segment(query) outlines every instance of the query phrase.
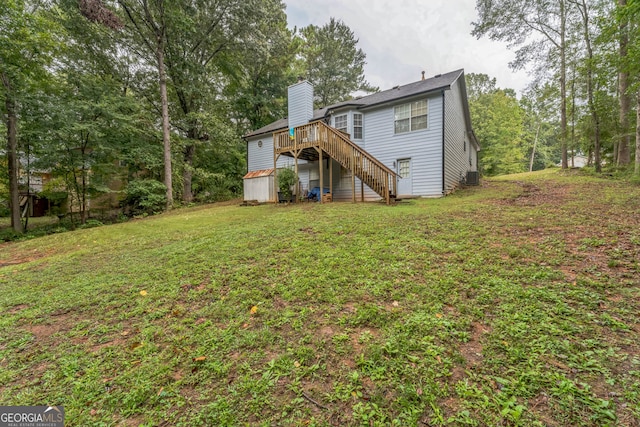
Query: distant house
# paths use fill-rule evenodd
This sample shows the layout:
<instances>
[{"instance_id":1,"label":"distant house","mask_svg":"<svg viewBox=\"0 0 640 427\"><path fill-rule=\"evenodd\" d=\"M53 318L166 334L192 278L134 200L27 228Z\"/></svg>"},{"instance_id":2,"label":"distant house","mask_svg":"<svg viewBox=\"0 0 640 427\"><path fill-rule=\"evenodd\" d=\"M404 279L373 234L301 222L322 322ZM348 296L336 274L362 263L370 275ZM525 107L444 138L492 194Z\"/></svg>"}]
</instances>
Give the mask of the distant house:
<instances>
[{"instance_id":1,"label":"distant house","mask_svg":"<svg viewBox=\"0 0 640 427\"><path fill-rule=\"evenodd\" d=\"M333 200L391 200L404 197L440 197L450 192L462 183L477 180L479 145L472 130L463 70L458 70L363 97L339 103L313 111L313 86L305 80L288 87L288 118L279 120L246 135L248 158L248 172L244 180L245 200L275 201L277 194L273 176L276 168L291 167L297 170L300 182L300 195L319 190L331 193Z\"/></svg>"}]
</instances>

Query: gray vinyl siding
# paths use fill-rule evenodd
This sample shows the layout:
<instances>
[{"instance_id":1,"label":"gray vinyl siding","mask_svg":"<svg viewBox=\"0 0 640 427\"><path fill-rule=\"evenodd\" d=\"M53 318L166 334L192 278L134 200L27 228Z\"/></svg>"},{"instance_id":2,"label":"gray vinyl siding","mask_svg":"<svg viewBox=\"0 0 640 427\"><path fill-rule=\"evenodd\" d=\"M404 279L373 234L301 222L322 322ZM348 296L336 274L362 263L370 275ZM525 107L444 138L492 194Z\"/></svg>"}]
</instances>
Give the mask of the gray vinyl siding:
<instances>
[{"instance_id":1,"label":"gray vinyl siding","mask_svg":"<svg viewBox=\"0 0 640 427\"><path fill-rule=\"evenodd\" d=\"M390 168L395 171L394 163L399 159L411 159L412 181L412 194L420 196L442 196L442 101L439 93L428 98L428 128L423 130L394 134L394 106L389 106L375 110L364 112L364 132L367 138L362 145L367 151ZM425 98L415 98L393 104L398 105Z\"/></svg>"},{"instance_id":2,"label":"gray vinyl siding","mask_svg":"<svg viewBox=\"0 0 640 427\"><path fill-rule=\"evenodd\" d=\"M273 159L273 139L272 135L263 135L248 139L247 144L248 160L247 171L253 171L274 168ZM294 159L286 156L280 156L277 162L277 167L293 167L294 163ZM298 160L298 165L308 163L304 160ZM259 141L262 141L262 147L257 146Z\"/></svg>"},{"instance_id":3,"label":"gray vinyl siding","mask_svg":"<svg viewBox=\"0 0 640 427\"><path fill-rule=\"evenodd\" d=\"M460 84L460 79L451 86L451 89L445 92L445 174L444 178L445 186L445 193L454 189L466 176L467 171L476 170L475 160L476 162L475 149L472 145L466 130L466 126L462 103L462 98ZM472 158L472 165L469 164L469 157L470 153Z\"/></svg>"},{"instance_id":4,"label":"gray vinyl siding","mask_svg":"<svg viewBox=\"0 0 640 427\"><path fill-rule=\"evenodd\" d=\"M288 122L290 128L300 126L308 123L313 116L313 86L307 80L288 87Z\"/></svg>"}]
</instances>

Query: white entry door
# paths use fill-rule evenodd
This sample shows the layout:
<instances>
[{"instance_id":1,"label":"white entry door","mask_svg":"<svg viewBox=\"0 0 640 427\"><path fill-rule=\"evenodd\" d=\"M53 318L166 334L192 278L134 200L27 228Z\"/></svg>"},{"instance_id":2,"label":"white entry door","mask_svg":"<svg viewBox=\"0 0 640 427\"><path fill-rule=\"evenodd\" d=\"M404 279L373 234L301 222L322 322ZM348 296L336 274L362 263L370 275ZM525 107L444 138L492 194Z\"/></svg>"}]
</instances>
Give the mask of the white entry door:
<instances>
[{"instance_id":1,"label":"white entry door","mask_svg":"<svg viewBox=\"0 0 640 427\"><path fill-rule=\"evenodd\" d=\"M398 185L397 191L399 196L402 195L411 195L412 193L411 161L410 159L401 159L397 161Z\"/></svg>"}]
</instances>

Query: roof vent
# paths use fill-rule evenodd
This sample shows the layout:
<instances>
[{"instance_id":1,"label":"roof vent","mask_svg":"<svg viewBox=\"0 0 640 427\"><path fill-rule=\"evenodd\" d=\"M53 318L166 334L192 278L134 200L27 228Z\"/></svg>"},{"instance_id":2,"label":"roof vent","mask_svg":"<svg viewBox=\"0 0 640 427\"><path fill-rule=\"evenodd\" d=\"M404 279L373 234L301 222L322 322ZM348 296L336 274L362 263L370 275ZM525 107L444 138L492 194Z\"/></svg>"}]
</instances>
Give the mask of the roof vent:
<instances>
[{"instance_id":1,"label":"roof vent","mask_svg":"<svg viewBox=\"0 0 640 427\"><path fill-rule=\"evenodd\" d=\"M421 73L422 75L421 80L425 80L425 73L427 72L423 71Z\"/></svg>"},{"instance_id":2,"label":"roof vent","mask_svg":"<svg viewBox=\"0 0 640 427\"><path fill-rule=\"evenodd\" d=\"M438 74L433 77L436 78L443 76L442 75L442 74Z\"/></svg>"},{"instance_id":3,"label":"roof vent","mask_svg":"<svg viewBox=\"0 0 640 427\"><path fill-rule=\"evenodd\" d=\"M399 89L400 86L398 84L397 86L395 86L391 89Z\"/></svg>"}]
</instances>

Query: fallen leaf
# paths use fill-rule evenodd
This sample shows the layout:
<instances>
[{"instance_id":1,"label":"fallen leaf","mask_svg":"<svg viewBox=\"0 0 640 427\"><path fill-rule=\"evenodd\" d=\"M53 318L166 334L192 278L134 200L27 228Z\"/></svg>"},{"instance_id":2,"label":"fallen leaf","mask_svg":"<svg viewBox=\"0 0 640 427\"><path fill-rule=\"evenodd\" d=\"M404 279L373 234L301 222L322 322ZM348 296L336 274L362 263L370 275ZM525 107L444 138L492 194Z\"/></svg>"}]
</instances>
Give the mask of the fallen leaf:
<instances>
[{"instance_id":1,"label":"fallen leaf","mask_svg":"<svg viewBox=\"0 0 640 427\"><path fill-rule=\"evenodd\" d=\"M393 301L392 304L392 306L397 307L399 306L399 302L397 301Z\"/></svg>"},{"instance_id":2,"label":"fallen leaf","mask_svg":"<svg viewBox=\"0 0 640 427\"><path fill-rule=\"evenodd\" d=\"M297 360L296 362L295 360L294 365L296 368L301 366L300 365L300 364Z\"/></svg>"},{"instance_id":3,"label":"fallen leaf","mask_svg":"<svg viewBox=\"0 0 640 427\"><path fill-rule=\"evenodd\" d=\"M440 364L442 361L440 356L436 356L436 359Z\"/></svg>"},{"instance_id":4,"label":"fallen leaf","mask_svg":"<svg viewBox=\"0 0 640 427\"><path fill-rule=\"evenodd\" d=\"M200 357L195 357L193 360L196 362L198 362L206 360L206 356L198 356Z\"/></svg>"},{"instance_id":5,"label":"fallen leaf","mask_svg":"<svg viewBox=\"0 0 640 427\"><path fill-rule=\"evenodd\" d=\"M248 329L249 325L248 323L244 323L242 327L246 329L247 327Z\"/></svg>"},{"instance_id":6,"label":"fallen leaf","mask_svg":"<svg viewBox=\"0 0 640 427\"><path fill-rule=\"evenodd\" d=\"M147 291L145 290L141 290L140 293L141 296L145 296L147 295Z\"/></svg>"},{"instance_id":7,"label":"fallen leaf","mask_svg":"<svg viewBox=\"0 0 640 427\"><path fill-rule=\"evenodd\" d=\"M420 396L423 394L423 390L420 388L419 387L416 391L416 393L419 397Z\"/></svg>"},{"instance_id":8,"label":"fallen leaf","mask_svg":"<svg viewBox=\"0 0 640 427\"><path fill-rule=\"evenodd\" d=\"M141 342L133 342L129 347L130 350L134 350L142 346L144 344Z\"/></svg>"},{"instance_id":9,"label":"fallen leaf","mask_svg":"<svg viewBox=\"0 0 640 427\"><path fill-rule=\"evenodd\" d=\"M254 305L255 306L251 307L250 312L252 314L256 314L258 310L258 307Z\"/></svg>"},{"instance_id":10,"label":"fallen leaf","mask_svg":"<svg viewBox=\"0 0 640 427\"><path fill-rule=\"evenodd\" d=\"M158 396L160 396L163 392L164 388L162 387L161 387L158 392L157 395Z\"/></svg>"},{"instance_id":11,"label":"fallen leaf","mask_svg":"<svg viewBox=\"0 0 640 427\"><path fill-rule=\"evenodd\" d=\"M437 313L436 316L437 318L441 318L444 316L440 313Z\"/></svg>"}]
</instances>

